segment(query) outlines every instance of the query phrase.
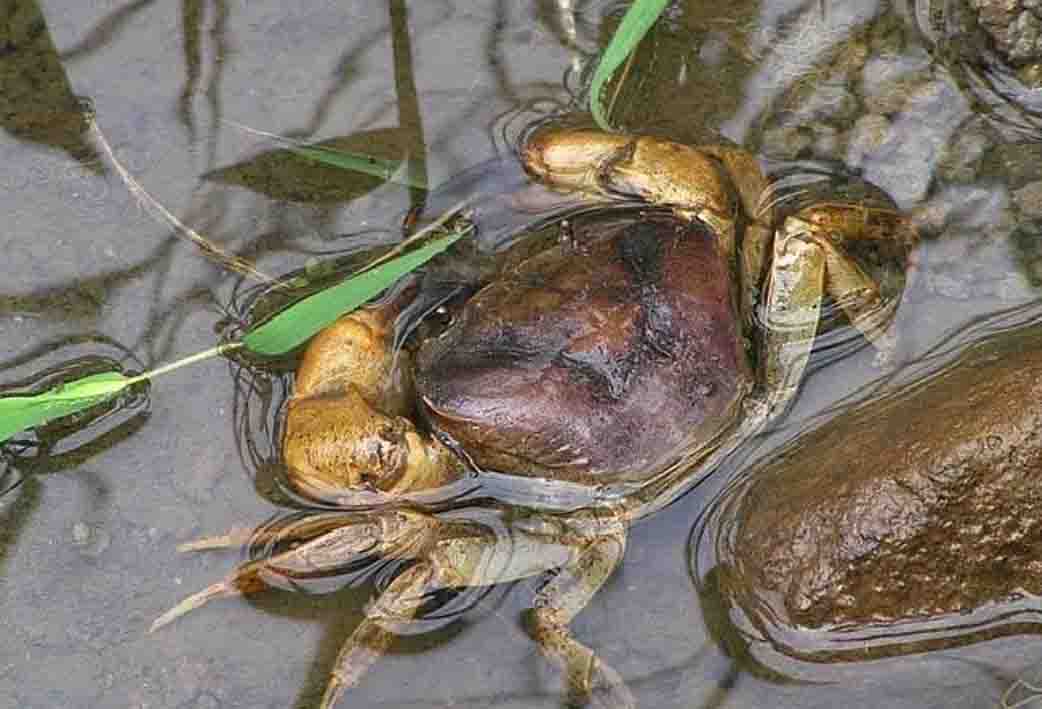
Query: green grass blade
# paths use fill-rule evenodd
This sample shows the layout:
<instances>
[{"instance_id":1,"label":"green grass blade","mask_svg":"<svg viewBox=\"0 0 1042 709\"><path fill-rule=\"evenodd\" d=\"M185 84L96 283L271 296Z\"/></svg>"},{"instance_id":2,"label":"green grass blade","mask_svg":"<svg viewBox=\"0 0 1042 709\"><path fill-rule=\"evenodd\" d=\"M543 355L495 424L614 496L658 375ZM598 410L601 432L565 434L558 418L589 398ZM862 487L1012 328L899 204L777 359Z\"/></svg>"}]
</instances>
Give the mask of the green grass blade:
<instances>
[{"instance_id":1,"label":"green grass blade","mask_svg":"<svg viewBox=\"0 0 1042 709\"><path fill-rule=\"evenodd\" d=\"M415 175L416 171L410 168L409 161L392 161L357 153L314 146L291 144L287 145L290 151L324 164L373 176L388 182L418 189L427 189L426 181Z\"/></svg>"},{"instance_id":2,"label":"green grass blade","mask_svg":"<svg viewBox=\"0 0 1042 709\"><path fill-rule=\"evenodd\" d=\"M417 174L410 160L389 160L350 151L305 144L276 134L256 129L234 121L223 120L228 124L250 133L268 138L281 145L290 151L324 164L365 174L393 183L418 189L428 189L425 180Z\"/></svg>"},{"instance_id":3,"label":"green grass blade","mask_svg":"<svg viewBox=\"0 0 1042 709\"><path fill-rule=\"evenodd\" d=\"M595 121L602 130L609 131L613 130L605 113L601 95L604 88L616 71L636 49L642 39L664 10L670 0L635 0L614 34L595 71L590 90L590 108Z\"/></svg>"},{"instance_id":4,"label":"green grass blade","mask_svg":"<svg viewBox=\"0 0 1042 709\"><path fill-rule=\"evenodd\" d=\"M118 372L106 372L85 377L56 387L40 394L28 396L12 396L0 398L0 443L20 432L64 416L76 413L117 395L132 383L131 379Z\"/></svg>"},{"instance_id":5,"label":"green grass blade","mask_svg":"<svg viewBox=\"0 0 1042 709\"><path fill-rule=\"evenodd\" d=\"M281 312L243 337L243 344L254 353L271 356L283 354L292 350L335 321L341 315L360 306L382 292L404 275L424 264L467 233L470 229L461 229L433 239L423 246L364 271L339 284L308 297Z\"/></svg>"}]
</instances>

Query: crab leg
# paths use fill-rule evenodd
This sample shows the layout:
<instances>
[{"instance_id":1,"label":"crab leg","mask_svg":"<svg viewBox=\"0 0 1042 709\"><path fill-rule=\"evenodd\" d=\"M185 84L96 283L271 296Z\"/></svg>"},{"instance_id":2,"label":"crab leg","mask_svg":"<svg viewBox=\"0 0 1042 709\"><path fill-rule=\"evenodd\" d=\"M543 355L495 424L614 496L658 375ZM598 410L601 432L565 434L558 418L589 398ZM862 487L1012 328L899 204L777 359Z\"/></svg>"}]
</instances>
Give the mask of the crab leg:
<instances>
[{"instance_id":1,"label":"crab leg","mask_svg":"<svg viewBox=\"0 0 1042 709\"><path fill-rule=\"evenodd\" d=\"M820 318L821 304L824 291L826 264L825 252L814 240L802 234L789 235L782 233L775 238L773 259L765 298L763 353L764 386L769 418L777 416L785 409L796 393L810 354Z\"/></svg>"},{"instance_id":2,"label":"crab leg","mask_svg":"<svg viewBox=\"0 0 1042 709\"><path fill-rule=\"evenodd\" d=\"M309 541L321 535L343 526L348 515L337 512L326 514L308 514L287 524L282 519L276 525L266 525L259 528L245 527L234 527L224 534L204 537L179 544L176 549L180 552L191 552L235 548L250 544L267 544Z\"/></svg>"},{"instance_id":3,"label":"crab leg","mask_svg":"<svg viewBox=\"0 0 1042 709\"><path fill-rule=\"evenodd\" d=\"M853 326L878 349L880 361L888 359L895 347L894 335L887 329L899 301L884 302L878 284L845 253L843 246L857 241L876 242L889 242L889 249L903 254L905 258L918 240L918 235L907 219L894 210L841 203L821 203L805 209L787 219L783 229L787 233L800 232L815 240L825 253L827 274L825 288L846 315Z\"/></svg>"},{"instance_id":4,"label":"crab leg","mask_svg":"<svg viewBox=\"0 0 1042 709\"><path fill-rule=\"evenodd\" d=\"M821 243L826 259L826 289L858 331L878 349L883 359L889 358L895 345L893 336L888 333L888 327L898 303L897 299L884 303L877 284L858 267L856 263L843 255L830 241Z\"/></svg>"},{"instance_id":5,"label":"crab leg","mask_svg":"<svg viewBox=\"0 0 1042 709\"><path fill-rule=\"evenodd\" d=\"M340 526L298 546L268 558L247 562L239 566L226 578L189 597L156 619L149 630L153 632L212 600L247 595L263 590L281 579L307 578L340 570L354 560L368 556L380 556L384 558L415 558L424 554L442 523L428 516L405 510L342 517Z\"/></svg>"},{"instance_id":6,"label":"crab leg","mask_svg":"<svg viewBox=\"0 0 1042 709\"><path fill-rule=\"evenodd\" d=\"M443 589L484 585L521 579L555 569L555 574L537 594L529 617L529 632L544 654L563 668L572 697L584 700L599 692L609 693L612 707L635 706L620 677L573 637L568 625L596 593L620 562L625 545L625 530L620 523L611 523L603 535L590 537L568 529L561 521L537 516L504 533L463 521L444 521L455 528L439 538L421 559L393 580L374 603L366 608L366 616L341 649L320 707L331 709L347 689L357 684L366 671L389 648L399 626L414 619L434 592Z\"/></svg>"},{"instance_id":7,"label":"crab leg","mask_svg":"<svg viewBox=\"0 0 1042 709\"><path fill-rule=\"evenodd\" d=\"M600 589L621 561L625 550L626 534L621 528L616 534L597 538L587 543L572 563L560 569L537 593L528 617L529 632L545 656L559 666L565 675L570 703L580 706L586 705L593 696L601 694L607 695L603 704L612 707L635 707L635 701L616 671L597 657L593 651L575 638L569 626L571 621Z\"/></svg>"},{"instance_id":8,"label":"crab leg","mask_svg":"<svg viewBox=\"0 0 1042 709\"><path fill-rule=\"evenodd\" d=\"M432 593L440 589L465 585L465 579L456 575L452 568L430 559L424 559L403 572L392 581L376 601L366 609L366 615L339 652L325 692L320 703L320 709L331 709L346 690L356 684L372 664L384 654L396 636L391 628L396 624L406 623L415 618L424 603L428 601Z\"/></svg>"}]
</instances>

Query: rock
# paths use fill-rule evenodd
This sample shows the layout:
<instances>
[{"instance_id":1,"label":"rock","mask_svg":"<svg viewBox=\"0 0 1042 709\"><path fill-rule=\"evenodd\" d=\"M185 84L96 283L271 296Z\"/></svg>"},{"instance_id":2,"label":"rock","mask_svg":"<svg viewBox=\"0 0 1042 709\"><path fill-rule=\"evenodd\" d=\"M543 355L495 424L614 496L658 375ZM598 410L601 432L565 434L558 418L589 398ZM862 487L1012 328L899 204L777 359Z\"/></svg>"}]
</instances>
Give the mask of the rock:
<instances>
[{"instance_id":1,"label":"rock","mask_svg":"<svg viewBox=\"0 0 1042 709\"><path fill-rule=\"evenodd\" d=\"M985 156L983 168L991 175L1000 176L1008 184L1017 184L1022 185L1030 181L1042 179L1042 144L1036 141L1020 142L998 143L993 151Z\"/></svg>"},{"instance_id":2,"label":"rock","mask_svg":"<svg viewBox=\"0 0 1042 709\"><path fill-rule=\"evenodd\" d=\"M1035 88L1042 86L1042 8L1036 0L968 0L969 6L977 12L977 23L1000 58L1009 64L1026 87Z\"/></svg>"},{"instance_id":3,"label":"rock","mask_svg":"<svg viewBox=\"0 0 1042 709\"><path fill-rule=\"evenodd\" d=\"M83 545L89 540L90 534L90 529L84 522L78 522L73 527L72 534L74 543L78 545Z\"/></svg>"},{"instance_id":4,"label":"rock","mask_svg":"<svg viewBox=\"0 0 1042 709\"><path fill-rule=\"evenodd\" d=\"M857 99L845 86L827 83L818 86L792 112L793 119L798 123L809 123L825 121L834 121L841 122L851 120L858 112L859 108Z\"/></svg>"},{"instance_id":5,"label":"rock","mask_svg":"<svg viewBox=\"0 0 1042 709\"><path fill-rule=\"evenodd\" d=\"M862 170L865 178L888 193L903 207L909 207L920 202L927 193L932 177L936 149L931 140L922 139L917 141L909 140L898 143L892 151L888 151L884 157L866 160Z\"/></svg>"},{"instance_id":6,"label":"rock","mask_svg":"<svg viewBox=\"0 0 1042 709\"><path fill-rule=\"evenodd\" d=\"M923 384L850 411L798 439L781 454L753 471L711 511L708 538L715 546L714 568L702 576L705 602L722 609L749 647L811 662L861 660L970 643L992 637L1039 630L1038 606L1042 598L1042 381L1042 330L1037 326L973 348L952 367Z\"/></svg>"},{"instance_id":7,"label":"rock","mask_svg":"<svg viewBox=\"0 0 1042 709\"><path fill-rule=\"evenodd\" d=\"M809 147L813 139L808 130L795 125L786 125L766 129L763 133L760 152L767 157L783 160L795 160L802 151Z\"/></svg>"},{"instance_id":8,"label":"rock","mask_svg":"<svg viewBox=\"0 0 1042 709\"><path fill-rule=\"evenodd\" d=\"M1035 219L1042 218L1042 180L1029 183L1017 190L1013 194L1013 200L1016 206L1023 216Z\"/></svg>"},{"instance_id":9,"label":"rock","mask_svg":"<svg viewBox=\"0 0 1042 709\"><path fill-rule=\"evenodd\" d=\"M71 531L72 544L78 548L81 554L88 557L96 557L102 555L109 547L111 543L111 533L102 526L94 527L81 521L74 524Z\"/></svg>"},{"instance_id":10,"label":"rock","mask_svg":"<svg viewBox=\"0 0 1042 709\"><path fill-rule=\"evenodd\" d=\"M887 115L895 113L903 109L910 96L917 92L921 84L931 80L929 65L911 58L900 56L898 57L874 57L865 64L862 74L862 83L863 99L866 110L871 113Z\"/></svg>"},{"instance_id":11,"label":"rock","mask_svg":"<svg viewBox=\"0 0 1042 709\"><path fill-rule=\"evenodd\" d=\"M857 120L851 132L847 151L846 164L856 167L861 166L866 157L879 157L892 142L892 136L890 120L885 116L877 114L866 114Z\"/></svg>"},{"instance_id":12,"label":"rock","mask_svg":"<svg viewBox=\"0 0 1042 709\"><path fill-rule=\"evenodd\" d=\"M979 165L987 150L991 145L991 138L986 134L984 125L975 125L969 129L960 132L954 136L954 140L944 148L938 168L938 174L943 178L950 181L971 182L976 178Z\"/></svg>"},{"instance_id":13,"label":"rock","mask_svg":"<svg viewBox=\"0 0 1042 709\"><path fill-rule=\"evenodd\" d=\"M1023 274L1030 284L1036 288L1042 285L1042 220L1035 219L1018 222L1011 235L1010 242L1018 264Z\"/></svg>"},{"instance_id":14,"label":"rock","mask_svg":"<svg viewBox=\"0 0 1042 709\"><path fill-rule=\"evenodd\" d=\"M1042 60L1042 18L1037 3L1021 0L970 0L970 4L978 13L978 22L992 40L997 51L1013 64Z\"/></svg>"}]
</instances>

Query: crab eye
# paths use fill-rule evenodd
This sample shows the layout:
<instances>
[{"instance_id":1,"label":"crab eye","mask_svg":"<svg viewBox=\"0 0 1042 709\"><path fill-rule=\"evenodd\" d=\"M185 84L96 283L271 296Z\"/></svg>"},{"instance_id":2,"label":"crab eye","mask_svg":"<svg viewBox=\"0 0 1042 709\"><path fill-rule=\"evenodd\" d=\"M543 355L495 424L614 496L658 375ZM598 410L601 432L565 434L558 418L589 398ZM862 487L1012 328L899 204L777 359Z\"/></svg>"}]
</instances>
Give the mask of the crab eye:
<instances>
[{"instance_id":1,"label":"crab eye","mask_svg":"<svg viewBox=\"0 0 1042 709\"><path fill-rule=\"evenodd\" d=\"M429 322L433 329L439 332L451 326L455 319L453 311L445 305L440 305L433 310L429 316Z\"/></svg>"}]
</instances>

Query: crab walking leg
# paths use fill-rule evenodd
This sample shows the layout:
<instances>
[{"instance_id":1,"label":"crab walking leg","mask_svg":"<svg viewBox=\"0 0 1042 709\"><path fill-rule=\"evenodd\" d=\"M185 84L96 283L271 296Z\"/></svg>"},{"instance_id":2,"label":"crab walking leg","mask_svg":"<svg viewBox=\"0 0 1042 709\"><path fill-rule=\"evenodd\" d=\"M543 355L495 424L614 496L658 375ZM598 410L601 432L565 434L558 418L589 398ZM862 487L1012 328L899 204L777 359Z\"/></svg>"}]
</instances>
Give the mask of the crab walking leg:
<instances>
[{"instance_id":1,"label":"crab walking leg","mask_svg":"<svg viewBox=\"0 0 1042 709\"><path fill-rule=\"evenodd\" d=\"M260 559L242 564L226 578L187 598L156 619L150 629L151 633L214 599L247 595L266 589L279 579L303 578L336 571L358 558L372 555L387 558L416 558L423 555L444 524L431 517L407 510L396 510L379 513L370 513L343 519L340 526L296 547L266 559Z\"/></svg>"},{"instance_id":2,"label":"crab walking leg","mask_svg":"<svg viewBox=\"0 0 1042 709\"><path fill-rule=\"evenodd\" d=\"M537 594L528 616L530 633L544 655L560 667L565 675L570 702L584 707L595 695L606 694L603 704L610 707L633 707L636 703L617 672L597 657L593 651L575 638L569 626L573 618L580 612L603 585L621 561L625 550L626 532L620 527L616 533L596 538L586 544L572 562L561 568Z\"/></svg>"},{"instance_id":3,"label":"crab walking leg","mask_svg":"<svg viewBox=\"0 0 1042 709\"><path fill-rule=\"evenodd\" d=\"M414 619L434 592L444 589L496 584L530 577L554 568L565 567L581 559L586 537L573 532L558 519L534 515L519 521L495 524L464 519L431 520L433 524L431 542L415 549L424 549L424 556L392 581L375 602L366 609L366 616L341 649L321 704L322 709L331 709L348 688L355 686L367 670L388 648L396 635L396 629ZM616 557L607 572L618 562ZM598 588L603 579L594 584Z\"/></svg>"},{"instance_id":4,"label":"crab walking leg","mask_svg":"<svg viewBox=\"0 0 1042 709\"><path fill-rule=\"evenodd\" d=\"M371 665L385 653L396 636L392 626L412 621L434 592L441 589L466 585L463 577L457 575L451 567L440 563L435 559L424 559L397 576L370 607L366 609L366 616L357 627L340 651L319 709L332 709L346 690L356 685Z\"/></svg>"},{"instance_id":5,"label":"crab walking leg","mask_svg":"<svg viewBox=\"0 0 1042 709\"><path fill-rule=\"evenodd\" d=\"M801 234L789 234L782 232L775 237L774 254L768 278L764 312L763 367L764 386L768 415L772 418L781 414L795 395L807 363L818 326L825 285L826 260L824 251L813 239Z\"/></svg>"},{"instance_id":6,"label":"crab walking leg","mask_svg":"<svg viewBox=\"0 0 1042 709\"><path fill-rule=\"evenodd\" d=\"M280 524L269 527L234 527L224 534L207 536L179 544L176 549L180 552L192 552L238 548L248 544L267 544L309 541L321 535L343 526L350 516L338 511L326 514L309 514L289 524Z\"/></svg>"},{"instance_id":7,"label":"crab walking leg","mask_svg":"<svg viewBox=\"0 0 1042 709\"><path fill-rule=\"evenodd\" d=\"M889 359L895 348L895 337L888 329L899 301L896 297L888 303L884 302L877 284L835 246L826 240L821 240L820 244L825 254L826 262L826 289L847 316L853 326L876 347L883 359Z\"/></svg>"},{"instance_id":8,"label":"crab walking leg","mask_svg":"<svg viewBox=\"0 0 1042 709\"><path fill-rule=\"evenodd\" d=\"M761 222L753 222L746 226L742 239L742 243L739 256L740 262L739 294L740 312L746 332L753 332L755 328L755 306L759 302L762 277L767 267L768 258L772 250L774 232L769 225Z\"/></svg>"},{"instance_id":9,"label":"crab walking leg","mask_svg":"<svg viewBox=\"0 0 1042 709\"><path fill-rule=\"evenodd\" d=\"M177 545L177 551L184 553L189 552L229 549L240 547L248 543L253 537L255 529L248 527L233 527L224 534L205 536L181 543Z\"/></svg>"},{"instance_id":10,"label":"crab walking leg","mask_svg":"<svg viewBox=\"0 0 1042 709\"><path fill-rule=\"evenodd\" d=\"M854 327L879 350L878 359L884 361L893 354L896 339L889 327L899 302L897 298L884 302L879 285L845 252L844 245L860 242L879 243L893 254L903 254L906 260L918 240L918 234L907 218L896 210L842 203L824 203L805 208L787 220L785 226L787 232L801 231L809 238L813 238L826 253L826 290L843 310Z\"/></svg>"}]
</instances>

